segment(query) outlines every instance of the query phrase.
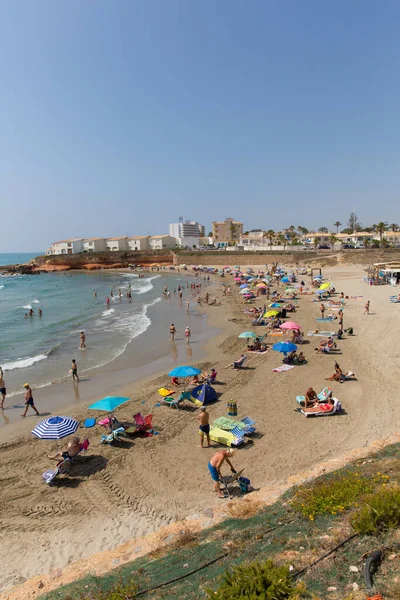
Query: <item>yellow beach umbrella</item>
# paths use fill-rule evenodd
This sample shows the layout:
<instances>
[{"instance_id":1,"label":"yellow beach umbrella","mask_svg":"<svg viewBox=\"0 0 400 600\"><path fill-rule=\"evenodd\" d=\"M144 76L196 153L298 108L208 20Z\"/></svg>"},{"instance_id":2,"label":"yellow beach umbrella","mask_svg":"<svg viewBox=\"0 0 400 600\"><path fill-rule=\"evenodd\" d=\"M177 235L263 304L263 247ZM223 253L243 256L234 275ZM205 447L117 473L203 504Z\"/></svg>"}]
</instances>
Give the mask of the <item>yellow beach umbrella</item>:
<instances>
[{"instance_id":1,"label":"yellow beach umbrella","mask_svg":"<svg viewBox=\"0 0 400 600\"><path fill-rule=\"evenodd\" d=\"M264 314L264 318L274 317L275 316L279 314L279 311L275 310L270 310Z\"/></svg>"},{"instance_id":2,"label":"yellow beach umbrella","mask_svg":"<svg viewBox=\"0 0 400 600\"><path fill-rule=\"evenodd\" d=\"M265 288L267 287L265 283L259 283L255 285L257 286L255 287L260 288Z\"/></svg>"},{"instance_id":3,"label":"yellow beach umbrella","mask_svg":"<svg viewBox=\"0 0 400 600\"><path fill-rule=\"evenodd\" d=\"M329 283L325 283L321 285L318 289L320 290L324 290L329 288L331 284Z\"/></svg>"}]
</instances>

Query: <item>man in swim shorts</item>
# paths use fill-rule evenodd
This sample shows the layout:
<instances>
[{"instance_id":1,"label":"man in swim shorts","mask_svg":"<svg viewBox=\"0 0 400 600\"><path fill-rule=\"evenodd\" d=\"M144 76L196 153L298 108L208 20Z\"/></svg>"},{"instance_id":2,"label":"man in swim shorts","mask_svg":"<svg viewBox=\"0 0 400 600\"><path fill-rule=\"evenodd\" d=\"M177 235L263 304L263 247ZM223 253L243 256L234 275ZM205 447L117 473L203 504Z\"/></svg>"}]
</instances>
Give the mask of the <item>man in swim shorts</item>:
<instances>
[{"instance_id":1,"label":"man in swim shorts","mask_svg":"<svg viewBox=\"0 0 400 600\"><path fill-rule=\"evenodd\" d=\"M32 389L31 389L29 384L25 383L23 387L25 388L25 396L24 394L25 402L25 410L23 414L21 416L25 417L27 413L29 406L33 408L33 409L39 417L39 412L35 406L32 394Z\"/></svg>"},{"instance_id":2,"label":"man in swim shorts","mask_svg":"<svg viewBox=\"0 0 400 600\"><path fill-rule=\"evenodd\" d=\"M207 446L210 447L210 435L209 414L204 406L200 408L200 413L197 418L200 422L199 430L200 438L200 447L203 448L204 436L208 437L207 438Z\"/></svg>"},{"instance_id":3,"label":"man in swim shorts","mask_svg":"<svg viewBox=\"0 0 400 600\"><path fill-rule=\"evenodd\" d=\"M68 443L66 451L61 451L51 456L49 454L48 458L57 460L61 457L64 459L72 459L81 451L82 447L79 437L75 437Z\"/></svg>"},{"instance_id":4,"label":"man in swim shorts","mask_svg":"<svg viewBox=\"0 0 400 600\"><path fill-rule=\"evenodd\" d=\"M2 397L1 400L0 407L1 411L4 407L4 402L6 395L6 388L4 380L4 375L1 365L0 368L0 393Z\"/></svg>"},{"instance_id":5,"label":"man in swim shorts","mask_svg":"<svg viewBox=\"0 0 400 600\"><path fill-rule=\"evenodd\" d=\"M231 462L230 463L230 459L234 454L234 450L230 448L226 450L220 450L216 452L210 460L208 464L208 468L212 479L214 483L214 489L217 493L219 498L226 498L220 488L221 470L222 464L226 461L230 465L232 473L236 472Z\"/></svg>"},{"instance_id":6,"label":"man in swim shorts","mask_svg":"<svg viewBox=\"0 0 400 600\"><path fill-rule=\"evenodd\" d=\"M75 379L79 382L78 370L77 366L76 361L75 359L72 359L71 369L70 373L71 372L73 380L75 381Z\"/></svg>"}]
</instances>

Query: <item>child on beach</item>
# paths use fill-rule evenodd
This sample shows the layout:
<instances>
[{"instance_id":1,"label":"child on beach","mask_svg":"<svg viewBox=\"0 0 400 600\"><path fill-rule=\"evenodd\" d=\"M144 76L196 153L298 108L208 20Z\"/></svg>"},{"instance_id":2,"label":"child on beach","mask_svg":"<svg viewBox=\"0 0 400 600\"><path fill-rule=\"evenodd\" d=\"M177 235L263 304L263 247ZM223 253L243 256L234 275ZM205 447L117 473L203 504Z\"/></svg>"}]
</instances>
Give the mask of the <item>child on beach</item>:
<instances>
[{"instance_id":1,"label":"child on beach","mask_svg":"<svg viewBox=\"0 0 400 600\"><path fill-rule=\"evenodd\" d=\"M70 372L72 375L73 380L75 380L76 379L79 383L79 378L78 376L76 360L72 358L72 362Z\"/></svg>"}]
</instances>

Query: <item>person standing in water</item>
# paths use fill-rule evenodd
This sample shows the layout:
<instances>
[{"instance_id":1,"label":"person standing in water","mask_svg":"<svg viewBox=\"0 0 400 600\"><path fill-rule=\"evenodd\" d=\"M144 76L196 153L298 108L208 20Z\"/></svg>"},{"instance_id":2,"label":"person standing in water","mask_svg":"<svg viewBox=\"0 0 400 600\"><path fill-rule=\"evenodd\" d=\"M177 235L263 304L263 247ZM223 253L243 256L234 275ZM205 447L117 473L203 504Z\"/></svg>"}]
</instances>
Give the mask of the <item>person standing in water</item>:
<instances>
[{"instance_id":1,"label":"person standing in water","mask_svg":"<svg viewBox=\"0 0 400 600\"><path fill-rule=\"evenodd\" d=\"M79 378L78 373L76 361L75 359L72 359L71 369L70 373L71 372L73 380L75 381L75 378L79 383Z\"/></svg>"},{"instance_id":2,"label":"person standing in water","mask_svg":"<svg viewBox=\"0 0 400 600\"><path fill-rule=\"evenodd\" d=\"M0 368L0 393L2 397L1 400L0 407L1 411L4 407L4 403L6 396L6 388L4 380L4 375L1 365Z\"/></svg>"},{"instance_id":3,"label":"person standing in water","mask_svg":"<svg viewBox=\"0 0 400 600\"><path fill-rule=\"evenodd\" d=\"M189 344L190 342L191 332L189 326L186 326L185 333L186 343Z\"/></svg>"},{"instance_id":4,"label":"person standing in water","mask_svg":"<svg viewBox=\"0 0 400 600\"><path fill-rule=\"evenodd\" d=\"M97 296L97 292L98 291L94 290L93 294L96 299Z\"/></svg>"},{"instance_id":5,"label":"person standing in water","mask_svg":"<svg viewBox=\"0 0 400 600\"><path fill-rule=\"evenodd\" d=\"M109 308L110 303L110 299L107 295L106 300L106 307Z\"/></svg>"},{"instance_id":6,"label":"person standing in water","mask_svg":"<svg viewBox=\"0 0 400 600\"><path fill-rule=\"evenodd\" d=\"M20 416L24 417L26 416L29 406L33 408L33 409L39 417L39 413L34 403L33 397L32 394L32 390L29 384L25 383L23 387L25 388L25 392L24 396L25 402L25 410L23 414Z\"/></svg>"},{"instance_id":7,"label":"person standing in water","mask_svg":"<svg viewBox=\"0 0 400 600\"><path fill-rule=\"evenodd\" d=\"M38 312L39 317L42 317L43 312L41 308L40 309L39 307Z\"/></svg>"},{"instance_id":8,"label":"person standing in water","mask_svg":"<svg viewBox=\"0 0 400 600\"><path fill-rule=\"evenodd\" d=\"M80 336L80 344L79 348L82 349L86 349L86 345L85 343L86 337L84 331L81 331Z\"/></svg>"},{"instance_id":9,"label":"person standing in water","mask_svg":"<svg viewBox=\"0 0 400 600\"><path fill-rule=\"evenodd\" d=\"M174 324L172 323L170 326L171 341L172 340L176 339L175 338L175 334L177 333L177 331Z\"/></svg>"}]
</instances>

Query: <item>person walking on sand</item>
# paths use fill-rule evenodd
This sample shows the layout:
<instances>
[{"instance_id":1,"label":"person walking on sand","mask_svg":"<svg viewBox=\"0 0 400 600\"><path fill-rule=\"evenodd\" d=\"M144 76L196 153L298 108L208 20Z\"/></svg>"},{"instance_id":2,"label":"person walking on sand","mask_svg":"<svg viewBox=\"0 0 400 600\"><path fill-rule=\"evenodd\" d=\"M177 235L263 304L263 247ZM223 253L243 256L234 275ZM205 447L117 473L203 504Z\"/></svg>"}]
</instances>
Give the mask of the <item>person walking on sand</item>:
<instances>
[{"instance_id":1,"label":"person walking on sand","mask_svg":"<svg viewBox=\"0 0 400 600\"><path fill-rule=\"evenodd\" d=\"M230 448L226 450L220 450L216 452L210 460L208 464L208 468L212 479L214 483L214 490L220 498L225 498L225 496L221 490L220 486L221 472L221 468L224 462L227 462L231 468L232 473L236 473L235 469L229 459L234 455L234 450Z\"/></svg>"},{"instance_id":2,"label":"person walking on sand","mask_svg":"<svg viewBox=\"0 0 400 600\"><path fill-rule=\"evenodd\" d=\"M321 317L322 318L324 318L325 312L325 307L324 303L321 303L320 307Z\"/></svg>"},{"instance_id":3,"label":"person walking on sand","mask_svg":"<svg viewBox=\"0 0 400 600\"><path fill-rule=\"evenodd\" d=\"M172 340L176 339L175 338L175 334L177 333L177 331L174 324L172 323L170 326L171 341Z\"/></svg>"},{"instance_id":4,"label":"person walking on sand","mask_svg":"<svg viewBox=\"0 0 400 600\"><path fill-rule=\"evenodd\" d=\"M39 413L34 403L33 397L32 394L32 390L29 384L25 383L23 387L25 388L25 392L24 396L25 402L25 410L23 414L20 416L24 417L26 416L29 406L32 407L36 414L37 415L39 416Z\"/></svg>"},{"instance_id":5,"label":"person walking on sand","mask_svg":"<svg viewBox=\"0 0 400 600\"><path fill-rule=\"evenodd\" d=\"M72 359L71 369L70 372L72 375L73 380L75 381L76 378L77 382L79 382L79 380L78 371L76 361L75 359Z\"/></svg>"},{"instance_id":6,"label":"person walking on sand","mask_svg":"<svg viewBox=\"0 0 400 600\"><path fill-rule=\"evenodd\" d=\"M4 407L4 403L6 396L6 388L4 380L4 375L2 367L0 365L0 393L2 397L1 400L0 407L1 411Z\"/></svg>"},{"instance_id":7,"label":"person walking on sand","mask_svg":"<svg viewBox=\"0 0 400 600\"><path fill-rule=\"evenodd\" d=\"M201 298L202 297L198 296L197 301L198 306L202 306Z\"/></svg>"},{"instance_id":8,"label":"person walking on sand","mask_svg":"<svg viewBox=\"0 0 400 600\"><path fill-rule=\"evenodd\" d=\"M369 309L370 311L370 302L369 299L365 305L365 309L363 314L369 315L370 314Z\"/></svg>"},{"instance_id":9,"label":"person walking on sand","mask_svg":"<svg viewBox=\"0 0 400 600\"><path fill-rule=\"evenodd\" d=\"M197 418L200 422L199 428L200 440L200 447L203 448L204 436L208 437L207 438L207 447L210 447L210 435L209 414L204 406L200 408L200 413Z\"/></svg>"},{"instance_id":10,"label":"person walking on sand","mask_svg":"<svg viewBox=\"0 0 400 600\"><path fill-rule=\"evenodd\" d=\"M188 344L190 343L191 332L189 326L186 326L185 331L185 336L187 345Z\"/></svg>"},{"instance_id":11,"label":"person walking on sand","mask_svg":"<svg viewBox=\"0 0 400 600\"><path fill-rule=\"evenodd\" d=\"M86 349L86 345L85 343L86 337L84 331L81 331L80 336L80 343L79 348L82 349Z\"/></svg>"}]
</instances>

